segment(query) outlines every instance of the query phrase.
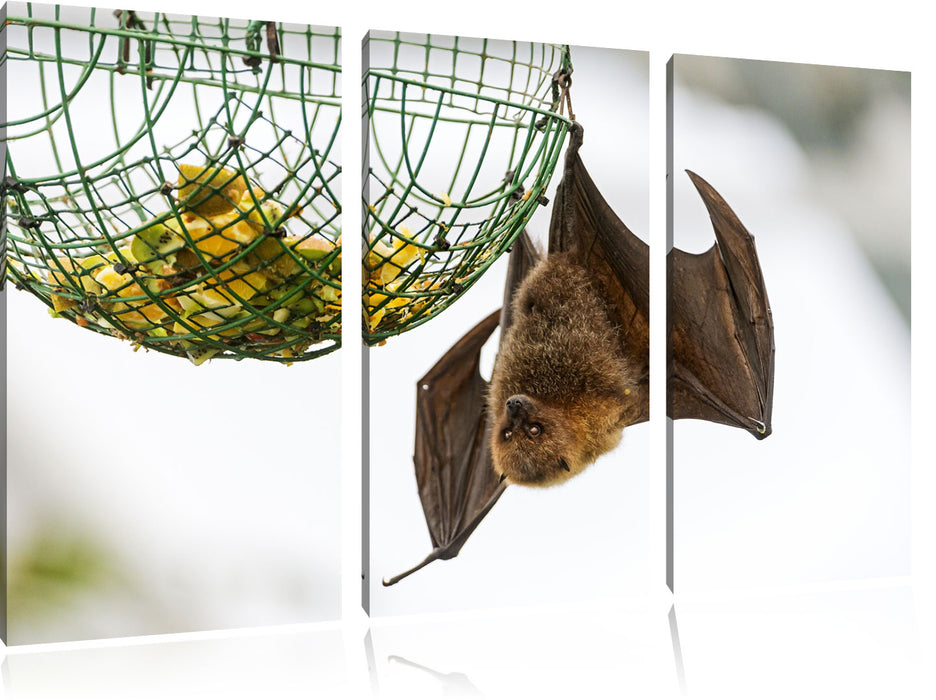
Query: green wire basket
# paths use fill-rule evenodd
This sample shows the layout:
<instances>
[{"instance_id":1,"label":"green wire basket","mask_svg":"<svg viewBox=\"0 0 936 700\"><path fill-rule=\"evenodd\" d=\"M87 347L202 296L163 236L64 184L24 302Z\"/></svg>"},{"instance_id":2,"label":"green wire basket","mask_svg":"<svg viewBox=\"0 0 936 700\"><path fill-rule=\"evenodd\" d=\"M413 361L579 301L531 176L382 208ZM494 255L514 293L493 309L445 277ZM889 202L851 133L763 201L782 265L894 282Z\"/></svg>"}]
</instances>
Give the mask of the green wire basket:
<instances>
[{"instance_id":1,"label":"green wire basket","mask_svg":"<svg viewBox=\"0 0 936 700\"><path fill-rule=\"evenodd\" d=\"M340 32L334 28L74 7L9 3L2 68L7 76L7 112L2 127L3 162L2 203L5 226L5 277L45 302L53 315L148 349L188 358L198 364L211 357L291 362L310 359L335 350L340 344L340 54Z\"/></svg>"},{"instance_id":2,"label":"green wire basket","mask_svg":"<svg viewBox=\"0 0 936 700\"><path fill-rule=\"evenodd\" d=\"M376 344L428 321L461 296L512 243L538 207L548 203L544 196L572 121L562 114L573 69L568 46L429 35L371 32L364 43L366 113L363 292L365 343Z\"/></svg>"}]
</instances>

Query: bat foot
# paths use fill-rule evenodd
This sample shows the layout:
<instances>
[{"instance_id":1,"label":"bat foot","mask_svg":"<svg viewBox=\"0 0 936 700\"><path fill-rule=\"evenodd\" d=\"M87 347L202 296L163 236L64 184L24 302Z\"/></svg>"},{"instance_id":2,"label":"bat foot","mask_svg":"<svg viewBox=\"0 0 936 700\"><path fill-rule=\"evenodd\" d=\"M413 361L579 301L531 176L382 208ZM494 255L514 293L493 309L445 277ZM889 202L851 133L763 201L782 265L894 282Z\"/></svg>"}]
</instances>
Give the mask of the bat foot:
<instances>
[{"instance_id":1,"label":"bat foot","mask_svg":"<svg viewBox=\"0 0 936 700\"><path fill-rule=\"evenodd\" d=\"M755 424L755 428L749 431L757 440L762 440L769 436L772 432L772 427L754 418L748 418Z\"/></svg>"}]
</instances>

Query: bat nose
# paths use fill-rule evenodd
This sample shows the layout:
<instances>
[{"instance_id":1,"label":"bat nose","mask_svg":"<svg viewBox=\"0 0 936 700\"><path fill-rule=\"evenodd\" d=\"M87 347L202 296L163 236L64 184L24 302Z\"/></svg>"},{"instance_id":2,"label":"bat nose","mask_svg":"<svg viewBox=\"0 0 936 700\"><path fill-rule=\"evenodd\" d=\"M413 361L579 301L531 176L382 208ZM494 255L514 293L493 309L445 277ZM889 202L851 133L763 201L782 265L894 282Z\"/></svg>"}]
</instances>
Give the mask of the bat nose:
<instances>
[{"instance_id":1,"label":"bat nose","mask_svg":"<svg viewBox=\"0 0 936 700\"><path fill-rule=\"evenodd\" d=\"M515 395L508 398L506 402L506 408L508 416L512 419L528 411L532 405L529 399L522 395Z\"/></svg>"}]
</instances>

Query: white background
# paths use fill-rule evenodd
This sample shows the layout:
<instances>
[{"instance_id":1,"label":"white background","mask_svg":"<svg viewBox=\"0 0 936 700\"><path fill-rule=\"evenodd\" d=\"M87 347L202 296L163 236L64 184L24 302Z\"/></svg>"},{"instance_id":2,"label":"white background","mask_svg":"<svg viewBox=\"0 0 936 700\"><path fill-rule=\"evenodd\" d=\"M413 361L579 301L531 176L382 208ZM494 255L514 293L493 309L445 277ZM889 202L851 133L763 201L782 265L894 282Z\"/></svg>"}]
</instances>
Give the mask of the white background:
<instances>
[{"instance_id":1,"label":"white background","mask_svg":"<svg viewBox=\"0 0 936 700\"><path fill-rule=\"evenodd\" d=\"M496 614L444 615L374 622L367 647L368 621L359 608L360 474L359 347L347 342L341 364L346 401L342 409L342 480L343 624L318 626L98 645L71 645L10 651L3 670L9 698L246 697L368 696L375 687L385 697L437 697L445 681L389 660L394 654L450 674L455 696L515 697L521 690L534 697L564 697L575 687L588 695L678 696L682 689L692 695L836 697L930 697L933 690L921 663L936 656L934 641L934 483L929 435L934 416L925 392L934 386L926 305L935 297L929 263L933 253L930 167L935 146L929 124L936 123L930 28L920 5L900 0L871 12L852 4L794 0L766 11L738 2L615 5L589 1L537 6L479 0L466 7L413 1L405 11L392 4L355 2L322 7L310 18L307 6L279 4L277 19L344 25L346 72L356 74L361 63L351 41L372 27L469 34L651 50L651 243L661 250L665 240L665 62L675 52L913 70L914 309L913 360L912 579L765 589L676 597L677 638L668 616L672 599L663 588L664 490L662 449L653 449L650 488L651 565L661 582L650 595L592 608L573 604ZM652 409L662 416L663 337L657 332L652 348L657 377ZM252 15L254 5L241 2L200 2L201 13ZM664 282L661 256L651 272L652 312L662 312ZM359 134L349 128L344 136L344 162L354 163L360 152ZM343 223L347 231L359 230L359 212L348 206ZM657 420L650 428L653 446L662 445L663 425ZM361 103L347 88L346 114L356 114ZM191 3L165 2L164 10L193 11ZM347 265L344 282L354 288L359 271ZM359 321L355 310L347 308L346 333ZM334 654L339 631L344 653Z\"/></svg>"}]
</instances>

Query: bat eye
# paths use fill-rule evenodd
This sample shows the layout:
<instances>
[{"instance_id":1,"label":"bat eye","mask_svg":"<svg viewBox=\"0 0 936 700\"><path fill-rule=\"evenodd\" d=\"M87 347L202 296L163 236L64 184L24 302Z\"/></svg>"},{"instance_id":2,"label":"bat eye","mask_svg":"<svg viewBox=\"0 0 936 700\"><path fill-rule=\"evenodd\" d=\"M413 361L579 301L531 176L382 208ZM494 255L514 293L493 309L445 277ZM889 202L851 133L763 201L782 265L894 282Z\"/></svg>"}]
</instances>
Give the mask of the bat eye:
<instances>
[{"instance_id":1,"label":"bat eye","mask_svg":"<svg viewBox=\"0 0 936 700\"><path fill-rule=\"evenodd\" d=\"M531 436L535 437L541 434L543 428L538 424L533 424L529 427L528 431Z\"/></svg>"},{"instance_id":2,"label":"bat eye","mask_svg":"<svg viewBox=\"0 0 936 700\"><path fill-rule=\"evenodd\" d=\"M509 430L504 430L502 433L502 438L505 440L509 440L512 436L512 431L508 429Z\"/></svg>"}]
</instances>

